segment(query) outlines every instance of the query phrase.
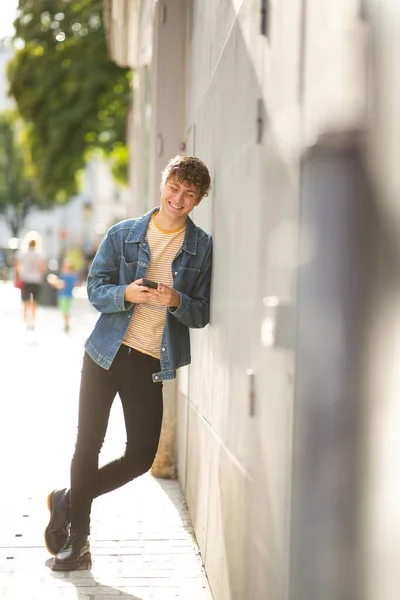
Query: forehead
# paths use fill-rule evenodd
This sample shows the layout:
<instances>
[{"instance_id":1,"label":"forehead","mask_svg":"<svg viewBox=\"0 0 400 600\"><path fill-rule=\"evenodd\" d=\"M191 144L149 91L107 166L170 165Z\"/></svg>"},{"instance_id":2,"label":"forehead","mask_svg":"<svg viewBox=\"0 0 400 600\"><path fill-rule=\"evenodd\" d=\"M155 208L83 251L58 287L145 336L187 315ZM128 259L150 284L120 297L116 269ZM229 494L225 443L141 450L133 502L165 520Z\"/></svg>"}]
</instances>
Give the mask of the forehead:
<instances>
[{"instance_id":1,"label":"forehead","mask_svg":"<svg viewBox=\"0 0 400 600\"><path fill-rule=\"evenodd\" d=\"M197 193L198 189L198 186L192 183L192 184L185 182L180 181L175 175L170 175L167 179L166 183L172 183L178 187L179 188L185 191L190 191L196 193Z\"/></svg>"}]
</instances>

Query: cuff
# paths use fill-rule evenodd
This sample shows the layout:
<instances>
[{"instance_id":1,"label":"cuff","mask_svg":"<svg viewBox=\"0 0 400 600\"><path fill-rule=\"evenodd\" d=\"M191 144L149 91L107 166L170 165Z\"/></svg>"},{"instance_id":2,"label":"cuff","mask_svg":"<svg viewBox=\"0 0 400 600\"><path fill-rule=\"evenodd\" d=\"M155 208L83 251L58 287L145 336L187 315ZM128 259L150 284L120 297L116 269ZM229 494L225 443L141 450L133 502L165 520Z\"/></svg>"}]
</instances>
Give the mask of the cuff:
<instances>
[{"instance_id":1,"label":"cuff","mask_svg":"<svg viewBox=\"0 0 400 600\"><path fill-rule=\"evenodd\" d=\"M115 290L115 295L114 300L118 310L121 311L126 311L130 309L132 307L133 303L126 301L124 297L124 293L127 286L117 286Z\"/></svg>"},{"instance_id":2,"label":"cuff","mask_svg":"<svg viewBox=\"0 0 400 600\"><path fill-rule=\"evenodd\" d=\"M169 307L169 312L178 318L182 316L187 310L189 306L190 302L190 298L182 292L178 292L180 297L180 304L178 308L173 308Z\"/></svg>"}]
</instances>

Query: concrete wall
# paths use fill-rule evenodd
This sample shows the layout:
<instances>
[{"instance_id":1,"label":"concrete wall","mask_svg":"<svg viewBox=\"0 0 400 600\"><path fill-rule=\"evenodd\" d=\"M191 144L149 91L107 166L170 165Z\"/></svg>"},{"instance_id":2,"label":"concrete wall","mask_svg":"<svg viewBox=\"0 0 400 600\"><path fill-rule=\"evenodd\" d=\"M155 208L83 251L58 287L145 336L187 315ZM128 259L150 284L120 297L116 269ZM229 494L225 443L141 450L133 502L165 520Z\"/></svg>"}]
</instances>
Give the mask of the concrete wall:
<instances>
[{"instance_id":1,"label":"concrete wall","mask_svg":"<svg viewBox=\"0 0 400 600\"><path fill-rule=\"evenodd\" d=\"M152 71L152 108L149 197L151 204L159 205L161 173L170 158L182 152L182 144L184 140L185 56L186 21L186 0L176 0L172 2L157 2L154 8L153 52Z\"/></svg>"},{"instance_id":2,"label":"concrete wall","mask_svg":"<svg viewBox=\"0 0 400 600\"><path fill-rule=\"evenodd\" d=\"M370 55L369 100L370 116L368 134L369 167L374 184L377 219L380 226L372 247L373 262L370 269L372 282L370 296L366 351L365 376L365 424L363 462L363 471L365 475L365 490L362 514L364 555L365 559L364 599L373 600L384 597L388 600L393 600L400 596L400 579L397 565L400 554L400 527L399 430L400 418L399 343L400 213L399 207L400 175L398 166L400 123L400 103L397 67L400 50L400 14L397 4L389 0L378 2L367 0L365 4L370 18L371 42Z\"/></svg>"},{"instance_id":3,"label":"concrete wall","mask_svg":"<svg viewBox=\"0 0 400 600\"><path fill-rule=\"evenodd\" d=\"M400 382L399 378L400 332L399 296L400 266L397 244L386 227L381 229L373 244L373 262L371 271L373 283L370 295L366 350L367 358L365 365L365 422L363 456L363 471L365 478L365 493L363 499L363 509L360 513L363 529L364 586L362 599L369 600L396 600L400 594L400 579L398 569L398 558L400 554L400 481L398 476L400 467L399 439L400 407Z\"/></svg>"},{"instance_id":4,"label":"concrete wall","mask_svg":"<svg viewBox=\"0 0 400 600\"><path fill-rule=\"evenodd\" d=\"M288 572L294 360L289 319L295 307L295 272L297 247L298 195L298 167L292 144L298 137L298 131L292 130L288 139L279 138L279 129L285 120L293 117L292 128L298 127L292 107L298 102L298 70L300 39L300 2L277 3L271 17L269 38L260 34L260 2L226 2L214 3L190 2L188 46L186 112L187 152L196 154L210 165L213 181L213 192L194 212L195 221L214 235L215 252L212 289L212 313L210 327L191 334L193 361L189 373L179 377L178 424L179 437L178 456L179 473L215 600L265 599L282 599L287 595ZM285 335L272 335L276 320L284 327Z\"/></svg>"},{"instance_id":5,"label":"concrete wall","mask_svg":"<svg viewBox=\"0 0 400 600\"><path fill-rule=\"evenodd\" d=\"M350 152L345 140L308 173L308 186L299 185L308 163L300 161L305 148L327 131L342 132L359 127L365 115L365 65L363 27L357 2L271 2L268 36L260 35L260 2L190 2L188 27L186 116L187 152L197 154L210 165L214 184L212 196L194 210L195 221L213 233L215 242L211 324L204 331L192 332L193 364L179 379L178 410L178 458L179 472L215 600L305 598L356 598L358 590L351 571L357 564L358 531L349 527L359 502L353 485L356 469L359 394L346 404L359 383L360 372L352 366L350 351L358 352L363 310L362 298L348 291L349 273L360 268L360 258L368 235L367 217L352 245L351 233L363 200L357 160L350 154L355 169L345 167ZM333 467L342 472L332 488L320 490L320 475ZM313 506L321 515L307 513L310 473L315 474L317 489ZM312 377L319 354L311 353L309 344L327 357L326 370ZM320 291L325 289L329 280L337 282L334 307ZM328 433L341 434L341 451L332 455ZM334 371L330 359L348 356L347 370ZM331 489L343 503L338 513L325 494ZM309 435L317 420L322 437L319 443ZM336 337L338 318L349 337ZM326 257L324 243L331 236L330 254ZM326 539L325 535L340 524L334 535ZM359 319L348 329L357 309ZM315 522L318 534L309 536ZM343 482L348 492L342 501ZM320 314L312 315L321 301ZM326 198L325 184L332 194Z\"/></svg>"},{"instance_id":6,"label":"concrete wall","mask_svg":"<svg viewBox=\"0 0 400 600\"><path fill-rule=\"evenodd\" d=\"M192 366L180 370L176 386L177 450L178 475L184 491L215 600L284 600L357 599L359 590L351 575L359 549L357 527L351 527L359 500L352 482L356 472L359 428L360 363L353 361L360 351L366 294L362 295L364 280L357 294L351 286L352 273L360 271L374 209L367 207L365 218L360 220L367 191L357 147L346 132L363 124L365 79L364 29L358 1L283 0L264 3L255 0L181 1L161 0L154 5L151 100L152 114L150 203L158 195L159 171L184 141L184 152L202 157L211 169L214 190L194 211L194 221L214 235L214 258L211 324L204 330L191 332ZM133 159L139 184L143 152L143 131L138 128ZM140 65L136 70L138 115L143 105ZM263 3L268 7L268 25L261 31ZM322 475L334 469L334 485ZM348 491L343 501L340 494L342 482ZM358 223L360 230L353 241L352 232ZM323 134L341 133L328 138L327 147ZM315 144L314 154L305 147ZM309 497L309 484L316 486ZM308 497L315 512L309 511Z\"/></svg>"}]
</instances>

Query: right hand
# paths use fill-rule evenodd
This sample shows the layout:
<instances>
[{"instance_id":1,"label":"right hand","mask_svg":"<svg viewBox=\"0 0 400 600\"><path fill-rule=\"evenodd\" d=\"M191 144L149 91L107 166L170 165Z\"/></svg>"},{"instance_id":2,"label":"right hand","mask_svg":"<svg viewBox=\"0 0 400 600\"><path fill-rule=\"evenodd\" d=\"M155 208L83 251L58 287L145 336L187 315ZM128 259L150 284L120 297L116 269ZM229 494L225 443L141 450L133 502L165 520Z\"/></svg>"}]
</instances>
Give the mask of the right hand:
<instances>
[{"instance_id":1,"label":"right hand","mask_svg":"<svg viewBox=\"0 0 400 600\"><path fill-rule=\"evenodd\" d=\"M51 273L47 275L47 282L51 285L56 285L58 280L58 278L55 274Z\"/></svg>"},{"instance_id":2,"label":"right hand","mask_svg":"<svg viewBox=\"0 0 400 600\"><path fill-rule=\"evenodd\" d=\"M124 299L129 302L139 304L147 302L152 294L152 290L147 287L142 285L143 280L142 278L134 281L126 287L124 294Z\"/></svg>"}]
</instances>

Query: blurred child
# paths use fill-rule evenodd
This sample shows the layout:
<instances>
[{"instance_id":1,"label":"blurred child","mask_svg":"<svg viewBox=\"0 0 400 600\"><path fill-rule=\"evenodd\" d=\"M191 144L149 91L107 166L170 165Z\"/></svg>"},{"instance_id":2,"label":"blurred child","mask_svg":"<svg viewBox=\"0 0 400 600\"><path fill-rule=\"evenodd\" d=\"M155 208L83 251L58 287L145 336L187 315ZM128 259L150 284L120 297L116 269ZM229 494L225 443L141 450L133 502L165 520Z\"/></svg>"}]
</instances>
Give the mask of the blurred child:
<instances>
[{"instance_id":1,"label":"blurred child","mask_svg":"<svg viewBox=\"0 0 400 600\"><path fill-rule=\"evenodd\" d=\"M58 289L58 306L63 316L64 324L64 330L67 334L70 330L70 311L73 298L73 291L77 281L77 276L74 272L71 263L68 259L64 259L59 277L54 274L49 274L47 280L50 285Z\"/></svg>"}]
</instances>

